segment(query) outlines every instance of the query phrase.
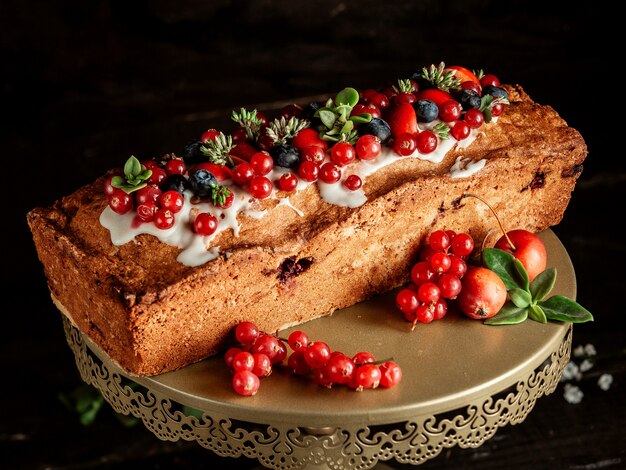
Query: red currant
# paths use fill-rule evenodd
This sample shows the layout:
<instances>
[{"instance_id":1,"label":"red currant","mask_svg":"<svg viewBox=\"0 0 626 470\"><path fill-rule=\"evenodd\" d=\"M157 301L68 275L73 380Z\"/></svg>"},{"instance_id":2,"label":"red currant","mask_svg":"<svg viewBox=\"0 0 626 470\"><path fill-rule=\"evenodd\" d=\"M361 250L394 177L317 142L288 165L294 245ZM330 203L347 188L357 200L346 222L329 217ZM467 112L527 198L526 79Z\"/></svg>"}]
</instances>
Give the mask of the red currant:
<instances>
[{"instance_id":1,"label":"red currant","mask_svg":"<svg viewBox=\"0 0 626 470\"><path fill-rule=\"evenodd\" d=\"M145 160L140 163L148 170L154 170L155 168L159 168L159 164L156 161L152 160Z\"/></svg>"},{"instance_id":2,"label":"red currant","mask_svg":"<svg viewBox=\"0 0 626 470\"><path fill-rule=\"evenodd\" d=\"M143 222L149 222L153 221L155 215L159 208L158 208L157 204L151 201L150 201L140 204L136 207L137 217Z\"/></svg>"},{"instance_id":3,"label":"red currant","mask_svg":"<svg viewBox=\"0 0 626 470\"><path fill-rule=\"evenodd\" d=\"M215 129L208 129L202 133L201 138L200 136L200 141L205 144L212 141L214 142L216 138L220 133L221 132Z\"/></svg>"},{"instance_id":4,"label":"red currant","mask_svg":"<svg viewBox=\"0 0 626 470\"><path fill-rule=\"evenodd\" d=\"M319 179L325 183L331 184L337 182L341 179L342 173L340 167L336 164L332 162L326 162L321 166L320 170Z\"/></svg>"},{"instance_id":5,"label":"red currant","mask_svg":"<svg viewBox=\"0 0 626 470\"><path fill-rule=\"evenodd\" d=\"M419 286L417 296L420 302L426 303L430 303L435 302L440 298L441 292L439 288L435 283L431 282L427 282Z\"/></svg>"},{"instance_id":6,"label":"red currant","mask_svg":"<svg viewBox=\"0 0 626 470\"><path fill-rule=\"evenodd\" d=\"M216 217L212 214L208 213L201 213L196 216L194 223L194 231L198 234L204 236L208 236L213 234L217 229L218 225L218 221Z\"/></svg>"},{"instance_id":7,"label":"red currant","mask_svg":"<svg viewBox=\"0 0 626 470\"><path fill-rule=\"evenodd\" d=\"M359 392L364 389L373 389L377 388L380 382L382 374L378 366L374 364L364 364L357 367L355 374L353 383L356 384L356 388Z\"/></svg>"},{"instance_id":8,"label":"red currant","mask_svg":"<svg viewBox=\"0 0 626 470\"><path fill-rule=\"evenodd\" d=\"M428 241L433 250L438 251L445 251L450 245L450 240L446 232L441 230L433 231L429 236Z\"/></svg>"},{"instance_id":9,"label":"red currant","mask_svg":"<svg viewBox=\"0 0 626 470\"><path fill-rule=\"evenodd\" d=\"M416 311L419 305L419 301L417 293L410 289L406 288L399 291L396 296L396 305L403 313L407 319L407 320L412 321L414 317Z\"/></svg>"},{"instance_id":10,"label":"red currant","mask_svg":"<svg viewBox=\"0 0 626 470\"><path fill-rule=\"evenodd\" d=\"M152 173L151 176L145 181L149 184L154 184L158 185L162 183L167 177L168 176L165 170L159 167L158 167L151 169Z\"/></svg>"},{"instance_id":11,"label":"red currant","mask_svg":"<svg viewBox=\"0 0 626 470\"><path fill-rule=\"evenodd\" d=\"M249 162L255 175L262 176L266 175L272 170L274 166L274 162L272 157L267 152L264 151L253 154Z\"/></svg>"},{"instance_id":12,"label":"red currant","mask_svg":"<svg viewBox=\"0 0 626 470\"><path fill-rule=\"evenodd\" d=\"M278 343L278 347L275 355L271 359L271 363L273 364L277 364L282 362L287 356L287 348L282 340L279 339Z\"/></svg>"},{"instance_id":13,"label":"red currant","mask_svg":"<svg viewBox=\"0 0 626 470\"><path fill-rule=\"evenodd\" d=\"M231 135L233 143L237 143L246 142L248 137L246 129L243 127L236 127L231 133Z\"/></svg>"},{"instance_id":14,"label":"red currant","mask_svg":"<svg viewBox=\"0 0 626 470\"><path fill-rule=\"evenodd\" d=\"M454 275L459 278L463 277L467 271L467 265L464 260L459 257L454 255L450 255L450 268L446 273Z\"/></svg>"},{"instance_id":15,"label":"red currant","mask_svg":"<svg viewBox=\"0 0 626 470\"><path fill-rule=\"evenodd\" d=\"M504 109L504 105L502 103L498 103L494 105L491 110L492 116L496 117L501 115L503 113Z\"/></svg>"},{"instance_id":16,"label":"red currant","mask_svg":"<svg viewBox=\"0 0 626 470\"><path fill-rule=\"evenodd\" d=\"M358 103L352 108L351 116L367 113L371 115L372 118L381 118L382 114L379 108L373 104L368 104Z\"/></svg>"},{"instance_id":17,"label":"red currant","mask_svg":"<svg viewBox=\"0 0 626 470\"><path fill-rule=\"evenodd\" d=\"M350 143L346 142L337 142L331 149L331 160L335 163L340 166L344 166L354 161L356 157L356 152L354 148Z\"/></svg>"},{"instance_id":18,"label":"red currant","mask_svg":"<svg viewBox=\"0 0 626 470\"><path fill-rule=\"evenodd\" d=\"M159 200L161 208L169 210L174 214L179 212L183 207L184 203L184 199L183 195L178 192L173 190L169 190L162 194Z\"/></svg>"},{"instance_id":19,"label":"red currant","mask_svg":"<svg viewBox=\"0 0 626 470\"><path fill-rule=\"evenodd\" d=\"M422 154L428 154L433 152L437 148L438 144L438 139L434 133L430 131L426 130L417 134L416 139L416 147L418 151Z\"/></svg>"},{"instance_id":20,"label":"red currant","mask_svg":"<svg viewBox=\"0 0 626 470\"><path fill-rule=\"evenodd\" d=\"M441 252L436 252L431 256L430 261L430 265L433 270L437 273L442 273L447 272L450 268L451 264L449 256L445 253Z\"/></svg>"},{"instance_id":21,"label":"red currant","mask_svg":"<svg viewBox=\"0 0 626 470\"><path fill-rule=\"evenodd\" d=\"M294 117L299 117L302 113L303 110L301 106L297 104L289 104L280 109L280 113L281 117L289 118Z\"/></svg>"},{"instance_id":22,"label":"red currant","mask_svg":"<svg viewBox=\"0 0 626 470\"><path fill-rule=\"evenodd\" d=\"M175 158L168 161L166 165L165 170L168 175L172 175L176 174L183 175L186 173L187 169L185 164L183 160L179 158Z\"/></svg>"},{"instance_id":23,"label":"red currant","mask_svg":"<svg viewBox=\"0 0 626 470\"><path fill-rule=\"evenodd\" d=\"M375 362L375 358L372 354L368 352L362 351L363 352L359 352L352 357L353 362L357 365L360 365L368 363L373 363Z\"/></svg>"},{"instance_id":24,"label":"red currant","mask_svg":"<svg viewBox=\"0 0 626 470\"><path fill-rule=\"evenodd\" d=\"M283 191L292 191L296 189L298 183L298 179L294 174L290 172L285 172L287 173L282 174L278 181L278 188Z\"/></svg>"},{"instance_id":25,"label":"red currant","mask_svg":"<svg viewBox=\"0 0 626 470\"><path fill-rule=\"evenodd\" d=\"M165 209L159 209L154 216L153 222L156 227L160 229L165 230L171 228L174 224L175 220L174 215L171 210Z\"/></svg>"},{"instance_id":26,"label":"red currant","mask_svg":"<svg viewBox=\"0 0 626 470\"><path fill-rule=\"evenodd\" d=\"M273 187L271 181L267 177L263 176L256 176L250 180L248 190L250 194L254 197L258 199L262 199L267 198L271 194Z\"/></svg>"},{"instance_id":27,"label":"red currant","mask_svg":"<svg viewBox=\"0 0 626 470\"><path fill-rule=\"evenodd\" d=\"M456 100L450 99L443 102L439 107L439 115L442 121L446 122L450 122L458 120L461 117L462 107Z\"/></svg>"},{"instance_id":28,"label":"red currant","mask_svg":"<svg viewBox=\"0 0 626 470\"><path fill-rule=\"evenodd\" d=\"M289 369L295 374L300 375L305 375L309 373L311 369L305 358L305 350L296 350L289 356L287 364Z\"/></svg>"},{"instance_id":29,"label":"red currant","mask_svg":"<svg viewBox=\"0 0 626 470\"><path fill-rule=\"evenodd\" d=\"M319 175L320 170L318 164L313 161L304 160L306 161L302 161L298 169L298 176L303 180L308 182L312 182L317 180Z\"/></svg>"},{"instance_id":30,"label":"red currant","mask_svg":"<svg viewBox=\"0 0 626 470\"><path fill-rule=\"evenodd\" d=\"M473 80L468 80L461 83L461 89L468 89L476 91L480 97L481 93L482 95L482 90L480 85L476 82Z\"/></svg>"},{"instance_id":31,"label":"red currant","mask_svg":"<svg viewBox=\"0 0 626 470\"><path fill-rule=\"evenodd\" d=\"M447 312L447 304L444 299L440 298L434 305L433 320L439 320L443 318L446 314Z\"/></svg>"},{"instance_id":32,"label":"red currant","mask_svg":"<svg viewBox=\"0 0 626 470\"><path fill-rule=\"evenodd\" d=\"M486 74L480 79L480 83L482 87L484 87L490 85L498 87L500 86L500 82L497 76L496 76L492 74Z\"/></svg>"},{"instance_id":33,"label":"red currant","mask_svg":"<svg viewBox=\"0 0 626 470\"><path fill-rule=\"evenodd\" d=\"M441 297L449 299L454 299L460 292L462 288L462 284L460 280L457 276L450 274L445 273L441 276L437 284L441 292Z\"/></svg>"},{"instance_id":34,"label":"red currant","mask_svg":"<svg viewBox=\"0 0 626 470\"><path fill-rule=\"evenodd\" d=\"M398 103L405 102L411 104L415 102L416 101L416 97L413 93L409 92L398 92L393 99L394 103Z\"/></svg>"},{"instance_id":35,"label":"red currant","mask_svg":"<svg viewBox=\"0 0 626 470\"><path fill-rule=\"evenodd\" d=\"M249 344L255 341L259 335L259 330L257 326L253 322L245 321L238 324L235 329L235 337L240 343L245 344Z\"/></svg>"},{"instance_id":36,"label":"red currant","mask_svg":"<svg viewBox=\"0 0 626 470\"><path fill-rule=\"evenodd\" d=\"M458 141L460 141L468 137L469 137L471 129L468 124L464 121L458 121L451 127L450 134Z\"/></svg>"},{"instance_id":37,"label":"red currant","mask_svg":"<svg viewBox=\"0 0 626 470\"><path fill-rule=\"evenodd\" d=\"M350 175L344 180L343 185L348 189L351 191L355 191L361 188L362 184L362 182L361 178L357 175L353 174L354 175Z\"/></svg>"},{"instance_id":38,"label":"red currant","mask_svg":"<svg viewBox=\"0 0 626 470\"><path fill-rule=\"evenodd\" d=\"M235 391L237 393L244 396L252 396L256 394L258 390L260 385L260 381L258 377L250 371L245 370L236 372L233 376L232 383L233 388Z\"/></svg>"},{"instance_id":39,"label":"red currant","mask_svg":"<svg viewBox=\"0 0 626 470\"><path fill-rule=\"evenodd\" d=\"M351 380L356 367L352 359L343 354L338 354L331 357L325 367L327 371L329 378L332 383L343 384L348 384Z\"/></svg>"},{"instance_id":40,"label":"red currant","mask_svg":"<svg viewBox=\"0 0 626 470\"><path fill-rule=\"evenodd\" d=\"M263 333L257 339L251 349L251 353L262 353L267 355L271 360L280 352L281 348L280 344L280 340L271 334Z\"/></svg>"},{"instance_id":41,"label":"red currant","mask_svg":"<svg viewBox=\"0 0 626 470\"><path fill-rule=\"evenodd\" d=\"M321 147L317 145L312 145L307 147L302 154L302 161L310 161L315 163L321 165L324 160L326 156L325 150Z\"/></svg>"},{"instance_id":42,"label":"red currant","mask_svg":"<svg viewBox=\"0 0 626 470\"><path fill-rule=\"evenodd\" d=\"M309 339L308 335L304 332L300 330L296 330L289 335L288 339L288 343L292 350L296 351L305 350L309 343Z\"/></svg>"},{"instance_id":43,"label":"red currant","mask_svg":"<svg viewBox=\"0 0 626 470\"><path fill-rule=\"evenodd\" d=\"M233 357L232 368L236 371L244 371L242 370L252 371L255 363L254 358L251 353L245 351L241 351Z\"/></svg>"},{"instance_id":44,"label":"red currant","mask_svg":"<svg viewBox=\"0 0 626 470\"><path fill-rule=\"evenodd\" d=\"M310 367L315 368L319 368L323 366L327 363L330 358L330 350L329 346L325 343L321 341L314 341L309 344L304 352L304 356L307 363Z\"/></svg>"},{"instance_id":45,"label":"red currant","mask_svg":"<svg viewBox=\"0 0 626 470\"><path fill-rule=\"evenodd\" d=\"M162 193L161 189L157 185L151 184L140 189L135 192L135 199L138 204L142 204L148 202L152 202L157 203L161 197Z\"/></svg>"},{"instance_id":46,"label":"red currant","mask_svg":"<svg viewBox=\"0 0 626 470\"><path fill-rule=\"evenodd\" d=\"M382 147L380 138L371 134L367 134L360 137L357 141L355 145L356 154L360 159L365 160L371 160L377 157L381 153Z\"/></svg>"},{"instance_id":47,"label":"red currant","mask_svg":"<svg viewBox=\"0 0 626 470\"><path fill-rule=\"evenodd\" d=\"M224 356L224 360L228 368L229 366L232 370L234 357L239 353L243 351L241 348L237 347L231 347L225 352Z\"/></svg>"},{"instance_id":48,"label":"red currant","mask_svg":"<svg viewBox=\"0 0 626 470\"><path fill-rule=\"evenodd\" d=\"M414 153L417 147L417 142L415 136L409 133L401 133L394 141L392 147L395 153L401 156L408 156Z\"/></svg>"},{"instance_id":49,"label":"red currant","mask_svg":"<svg viewBox=\"0 0 626 470\"><path fill-rule=\"evenodd\" d=\"M416 320L423 323L431 323L434 319L434 308L428 305L424 304L417 308L416 315Z\"/></svg>"},{"instance_id":50,"label":"red currant","mask_svg":"<svg viewBox=\"0 0 626 470\"><path fill-rule=\"evenodd\" d=\"M114 176L110 176L105 179L104 184L104 191L105 195L107 198L111 196L116 188L112 186L111 182Z\"/></svg>"},{"instance_id":51,"label":"red currant","mask_svg":"<svg viewBox=\"0 0 626 470\"><path fill-rule=\"evenodd\" d=\"M470 128L476 129L480 127L484 122L484 116L482 112L478 109L472 108L465 113L464 120Z\"/></svg>"},{"instance_id":52,"label":"red currant","mask_svg":"<svg viewBox=\"0 0 626 470\"><path fill-rule=\"evenodd\" d=\"M436 273L431 267L429 262L425 261L422 261L415 264L411 270L411 280L415 285L419 286L427 282L433 282L436 277Z\"/></svg>"},{"instance_id":53,"label":"red currant","mask_svg":"<svg viewBox=\"0 0 626 470\"><path fill-rule=\"evenodd\" d=\"M252 167L249 162L242 162L235 167L232 172L232 178L235 183L241 186L246 186L251 180L255 175L254 169Z\"/></svg>"},{"instance_id":54,"label":"red currant","mask_svg":"<svg viewBox=\"0 0 626 470\"><path fill-rule=\"evenodd\" d=\"M254 362L254 366L251 371L255 375L259 377L266 377L270 375L272 371L272 365L271 361L267 355L262 353L256 353L252 355Z\"/></svg>"},{"instance_id":55,"label":"red currant","mask_svg":"<svg viewBox=\"0 0 626 470\"><path fill-rule=\"evenodd\" d=\"M402 377L402 371L399 365L392 361L387 361L380 365L379 368L381 372L380 385L381 387L388 388L392 387L396 385L401 381Z\"/></svg>"},{"instance_id":56,"label":"red currant","mask_svg":"<svg viewBox=\"0 0 626 470\"><path fill-rule=\"evenodd\" d=\"M452 253L460 257L464 257L470 255L474 248L474 241L472 237L468 234L464 233L460 233L453 240L451 245L452 249Z\"/></svg>"}]
</instances>

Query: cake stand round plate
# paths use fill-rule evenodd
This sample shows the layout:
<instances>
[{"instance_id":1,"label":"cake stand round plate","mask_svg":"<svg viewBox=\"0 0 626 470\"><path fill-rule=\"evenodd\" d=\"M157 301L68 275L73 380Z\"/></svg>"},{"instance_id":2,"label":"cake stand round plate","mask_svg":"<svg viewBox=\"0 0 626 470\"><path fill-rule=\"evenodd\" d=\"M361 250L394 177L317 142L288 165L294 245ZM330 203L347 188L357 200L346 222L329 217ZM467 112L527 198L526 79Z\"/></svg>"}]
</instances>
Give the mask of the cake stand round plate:
<instances>
[{"instance_id":1,"label":"cake stand round plate","mask_svg":"<svg viewBox=\"0 0 626 470\"><path fill-rule=\"evenodd\" d=\"M136 377L128 375L66 320L66 336L73 351L83 380L97 387L116 411L140 418L146 427L163 440L192 440L221 456L257 458L265 467L280 469L316 468L349 469L372 468L377 462L393 459L403 463L418 464L435 457L446 447L477 447L494 435L499 427L523 422L539 397L554 391L570 355L572 329L570 324L527 321L518 325L494 327L451 313L440 321L420 325L413 331L395 307L394 296L391 292L300 326L311 338L327 342L331 348L350 355L364 350L373 353L377 359L393 358L403 369L403 378L400 384L390 389L366 390L360 393L341 386L330 389L316 385L309 378L295 377L277 366L270 377L262 378L259 392L253 397L239 397L231 388L231 375L219 355L180 370L153 377ZM575 274L567 252L553 232L547 229L540 234L548 249L548 265L557 267L558 277L554 292L574 298L576 293Z\"/></svg>"}]
</instances>

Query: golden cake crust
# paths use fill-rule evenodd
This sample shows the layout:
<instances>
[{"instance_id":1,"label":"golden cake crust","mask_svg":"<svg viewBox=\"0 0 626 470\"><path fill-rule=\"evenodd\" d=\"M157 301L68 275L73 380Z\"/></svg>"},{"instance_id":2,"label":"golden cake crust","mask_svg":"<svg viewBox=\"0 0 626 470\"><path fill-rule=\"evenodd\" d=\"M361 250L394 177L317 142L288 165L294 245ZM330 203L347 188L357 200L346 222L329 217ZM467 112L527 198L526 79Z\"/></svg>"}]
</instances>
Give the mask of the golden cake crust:
<instances>
[{"instance_id":1,"label":"golden cake crust","mask_svg":"<svg viewBox=\"0 0 626 470\"><path fill-rule=\"evenodd\" d=\"M100 225L99 217L107 202L101 187L105 176L46 208L36 208L27 216L51 292L80 329L131 374L152 375L172 370L199 360L223 348L230 329L241 320L254 320L262 330L270 331L325 315L406 282L416 251L428 232L440 228L469 232L480 241L497 223L484 204L462 196L471 192L490 202L508 227L539 231L560 222L588 151L580 134L565 123L552 108L534 103L518 85L507 87L511 104L497 122L483 125L477 139L466 149L450 151L440 165L410 157L383 168L367 178L364 188L368 201L356 209L327 204L319 196L316 184L290 196L290 203L304 213L304 217L271 199L259 202L269 213L259 220L239 214L240 230L238 238L229 230L220 234L212 244L220 247L221 256L199 267L188 267L175 260L180 251L150 235L139 235L134 241L118 247L111 243L109 231ZM458 155L475 160L486 159L485 168L470 177L454 179L448 174Z\"/></svg>"}]
</instances>

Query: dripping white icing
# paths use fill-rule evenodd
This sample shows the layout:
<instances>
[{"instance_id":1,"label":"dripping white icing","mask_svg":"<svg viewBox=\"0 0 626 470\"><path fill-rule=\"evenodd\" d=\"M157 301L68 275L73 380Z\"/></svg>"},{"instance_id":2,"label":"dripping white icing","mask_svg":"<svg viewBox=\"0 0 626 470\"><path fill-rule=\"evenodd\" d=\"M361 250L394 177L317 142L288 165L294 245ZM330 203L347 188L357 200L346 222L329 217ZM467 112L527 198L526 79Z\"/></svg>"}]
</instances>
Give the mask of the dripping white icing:
<instances>
[{"instance_id":1,"label":"dripping white icing","mask_svg":"<svg viewBox=\"0 0 626 470\"><path fill-rule=\"evenodd\" d=\"M465 178L470 176L478 172L484 167L486 163L486 159L481 159L477 161L472 160L468 158L462 156L458 156L455 162L450 169L449 173L451 178Z\"/></svg>"}]
</instances>

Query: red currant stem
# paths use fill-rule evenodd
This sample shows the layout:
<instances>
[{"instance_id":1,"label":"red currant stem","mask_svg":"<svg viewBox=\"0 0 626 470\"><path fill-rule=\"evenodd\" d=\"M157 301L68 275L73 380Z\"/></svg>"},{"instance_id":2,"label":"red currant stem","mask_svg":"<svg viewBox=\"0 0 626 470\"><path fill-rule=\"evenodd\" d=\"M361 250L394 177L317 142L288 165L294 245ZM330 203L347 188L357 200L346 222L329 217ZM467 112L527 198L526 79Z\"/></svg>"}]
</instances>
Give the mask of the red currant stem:
<instances>
[{"instance_id":1,"label":"red currant stem","mask_svg":"<svg viewBox=\"0 0 626 470\"><path fill-rule=\"evenodd\" d=\"M502 224L500 219L495 211L489 203L488 203L482 198L474 194L467 193L462 195L462 198L469 197L473 197L484 203L488 207L495 217L497 221L499 226L511 248L514 252L517 249L507 234Z\"/></svg>"},{"instance_id":2,"label":"red currant stem","mask_svg":"<svg viewBox=\"0 0 626 470\"><path fill-rule=\"evenodd\" d=\"M372 362L372 364L376 365L380 365L385 363L386 362L394 361L394 357L392 356L385 359Z\"/></svg>"},{"instance_id":3,"label":"red currant stem","mask_svg":"<svg viewBox=\"0 0 626 470\"><path fill-rule=\"evenodd\" d=\"M415 329L418 323L418 320L419 319L415 318L411 325L411 327L410 331L413 332Z\"/></svg>"}]
</instances>

